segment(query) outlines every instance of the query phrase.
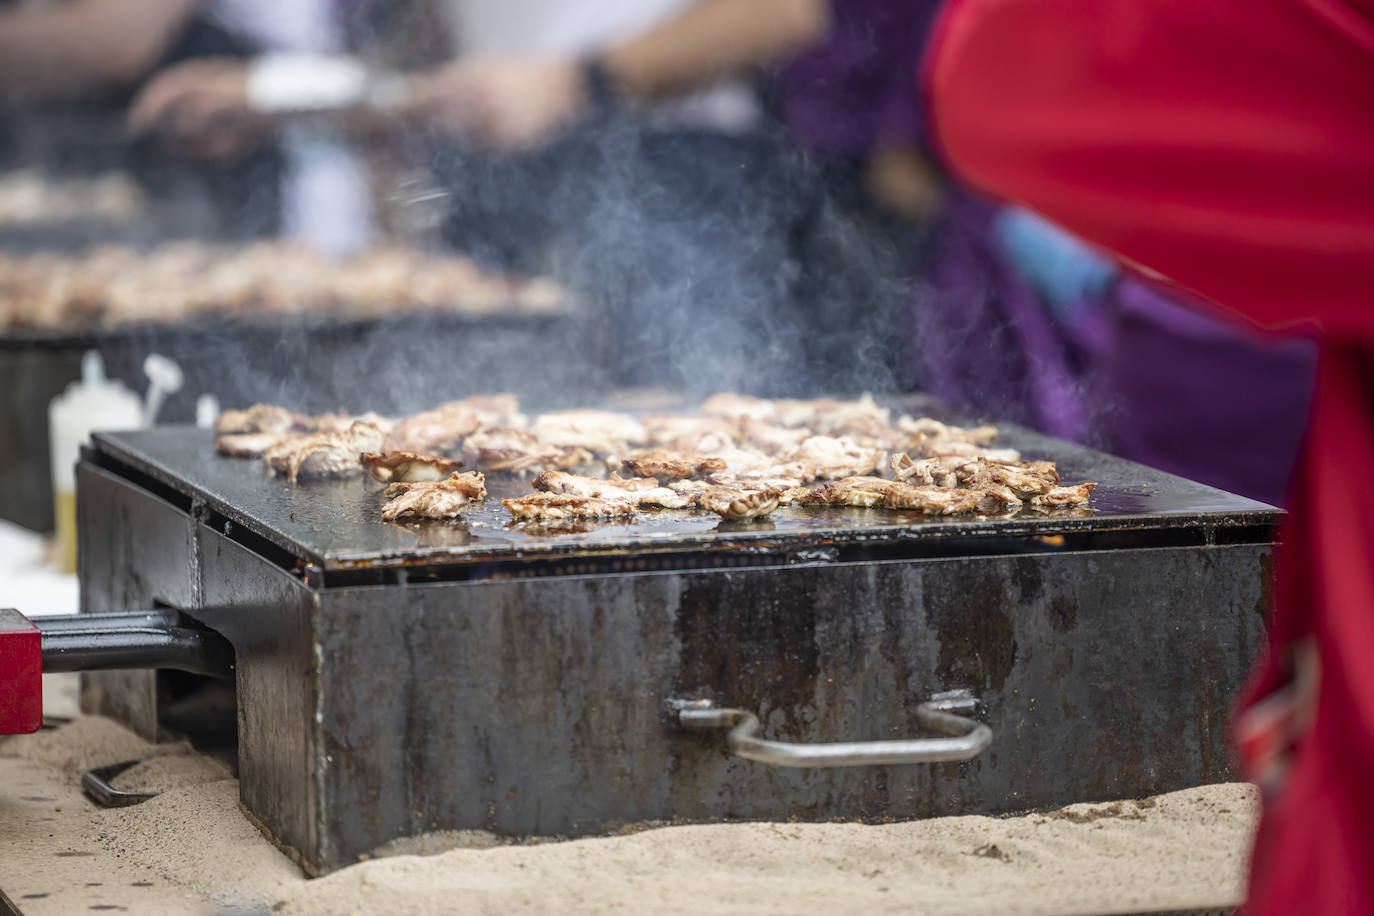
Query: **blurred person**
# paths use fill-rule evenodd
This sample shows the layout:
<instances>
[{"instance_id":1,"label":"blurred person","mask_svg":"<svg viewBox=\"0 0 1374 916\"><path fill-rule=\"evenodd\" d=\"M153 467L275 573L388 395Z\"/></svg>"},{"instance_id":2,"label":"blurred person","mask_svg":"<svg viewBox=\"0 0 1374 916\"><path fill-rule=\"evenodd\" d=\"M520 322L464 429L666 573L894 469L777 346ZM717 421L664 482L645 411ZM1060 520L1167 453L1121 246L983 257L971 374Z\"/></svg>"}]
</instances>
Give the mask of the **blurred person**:
<instances>
[{"instance_id":1,"label":"blurred person","mask_svg":"<svg viewBox=\"0 0 1374 916\"><path fill-rule=\"evenodd\" d=\"M0 7L0 100L24 109L23 129L40 129L34 114L62 105L88 117L126 108L136 141L129 146L128 164L146 184L160 186L189 170L209 186L220 211L217 228L242 225L246 235L283 231L329 253L346 254L364 246L371 238L373 214L366 164L329 124L291 123L288 114L307 113L318 103L321 80L327 97L333 80L361 82L355 74L366 72L351 50L383 37L407 16L421 17L425 1L381 4L364 0L53 0ZM169 171L167 152L182 161Z\"/></svg>"},{"instance_id":2,"label":"blurred person","mask_svg":"<svg viewBox=\"0 0 1374 916\"><path fill-rule=\"evenodd\" d=\"M174 46L196 16L197 0L54 0L50 2L24 2L0 6L0 91L9 104L26 104L83 101L128 91L147 75Z\"/></svg>"},{"instance_id":3,"label":"blurred person","mask_svg":"<svg viewBox=\"0 0 1374 916\"><path fill-rule=\"evenodd\" d=\"M799 393L810 384L802 344L804 329L793 306L798 274L790 240L800 212L795 177L786 167L787 147L764 120L755 85L763 69L822 36L828 24L826 0L653 0L632 4L603 0L454 0L450 7L457 58L419 81L416 104L450 141L435 164L453 199L446 235L455 246L518 270L548 265L593 305L604 307L618 344L620 383L704 390L738 386L758 393Z\"/></svg>"},{"instance_id":4,"label":"blurred person","mask_svg":"<svg viewBox=\"0 0 1374 916\"><path fill-rule=\"evenodd\" d=\"M668 125L688 124L728 132L749 129L758 117L758 105L751 90L736 77L778 60L822 36L828 24L825 0L644 0L631 4L607 0L453 0L450 9L459 58L425 78L418 91L418 104L429 109L440 124L462 136L495 148L524 149L552 136L580 114L611 98L638 107L649 118Z\"/></svg>"},{"instance_id":5,"label":"blurred person","mask_svg":"<svg viewBox=\"0 0 1374 916\"><path fill-rule=\"evenodd\" d=\"M350 34L350 22L376 5L328 0L217 0L208 9L213 21L250 41L256 53L244 58L209 57L181 62L162 71L142 89L130 107L129 122L134 132L155 137L184 154L213 160L232 156L270 136L279 144L285 158L282 181L282 233L332 255L352 254L369 244L374 234L373 190L366 162L353 143L327 120L301 118L317 110L366 105L375 86L372 73L354 52L358 44L375 36Z\"/></svg>"},{"instance_id":6,"label":"blurred person","mask_svg":"<svg viewBox=\"0 0 1374 916\"><path fill-rule=\"evenodd\" d=\"M138 91L157 73L181 61L208 56L226 60L251 53L251 43L212 21L203 4L188 0L31 0L0 4L0 105L10 109L12 129L0 135L0 159L10 165L37 167L49 172L86 174L118 169L131 173L156 196L181 202L170 229L205 230L218 237L256 235L276 228L276 187L280 164L273 149L261 147L262 136L239 144L232 160L209 169L170 160L151 144L130 141L122 127L123 112ZM201 225L206 202L220 211L210 225Z\"/></svg>"},{"instance_id":7,"label":"blurred person","mask_svg":"<svg viewBox=\"0 0 1374 916\"><path fill-rule=\"evenodd\" d=\"M1374 458L1374 230L1374 7L1352 0L1234 2L1230 0L1113 0L962 0L941 22L926 74L939 145L963 177L991 193L1017 200L1109 250L1266 327L1304 327L1321 347L1313 406L1278 559L1276 596L1267 652L1241 701L1235 728L1242 765L1263 791L1264 809L1251 863L1248 913L1349 913L1374 911L1374 787L1367 776L1374 764L1374 639L1374 490L1363 470ZM1197 400L1218 396L1203 382L1190 395Z\"/></svg>"},{"instance_id":8,"label":"blurred person","mask_svg":"<svg viewBox=\"0 0 1374 916\"><path fill-rule=\"evenodd\" d=\"M189 96L191 100L219 99L222 94L238 102L238 72L246 67L250 76L282 55L340 55L346 53L346 36L335 0L214 0L212 17L236 34L247 36L259 53L245 62L210 59L187 62L162 72L142 92L131 108L131 123L156 125L164 117L173 121L165 128L174 134L181 131L207 145L196 152L208 156L223 155L264 129L258 119L240 114L237 106L211 103L202 107L189 102L160 109L167 113L147 119L146 111L184 82L202 80L206 93ZM330 130L304 125L287 125L278 136L283 158L281 234L305 241L324 253L340 256L356 253L367 245L374 234L371 189L365 161L349 143ZM204 127L193 122L205 118Z\"/></svg>"},{"instance_id":9,"label":"blurred person","mask_svg":"<svg viewBox=\"0 0 1374 916\"><path fill-rule=\"evenodd\" d=\"M777 167L781 144L760 129L760 109L751 80L760 68L816 38L826 27L825 0L648 0L634 4L604 0L456 0L448 6L456 56L446 65L403 81L392 109L422 118L437 134L433 168L451 204L444 234L450 244L499 267L526 272L557 270L593 305L608 306L626 383L713 387L735 383L797 391L805 372L798 351L802 330L787 312L796 270L787 257L794 205ZM317 54L314 63L334 69L336 81L316 85L317 97L282 84L265 100L261 67L172 75L148 89L133 111L134 125L146 128L166 118L212 133L215 120L264 110L278 118L367 103L377 89L376 75L355 61Z\"/></svg>"}]
</instances>

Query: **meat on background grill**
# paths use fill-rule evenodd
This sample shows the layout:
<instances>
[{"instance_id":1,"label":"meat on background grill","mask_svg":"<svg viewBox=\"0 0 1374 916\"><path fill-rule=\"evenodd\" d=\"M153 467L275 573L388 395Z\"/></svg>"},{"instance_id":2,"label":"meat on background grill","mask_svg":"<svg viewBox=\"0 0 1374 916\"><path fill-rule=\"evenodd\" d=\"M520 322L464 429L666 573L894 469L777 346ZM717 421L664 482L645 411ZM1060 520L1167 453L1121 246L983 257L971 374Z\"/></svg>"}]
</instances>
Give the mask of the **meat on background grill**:
<instances>
[{"instance_id":1,"label":"meat on background grill","mask_svg":"<svg viewBox=\"0 0 1374 916\"><path fill-rule=\"evenodd\" d=\"M380 317L409 312L490 314L500 312L552 313L566 308L567 296L552 280L514 278L490 273L463 257L435 255L409 248L381 247L341 260L331 260L300 244L270 240L239 246L180 241L145 250L105 244L80 254L0 255L0 328L81 329L171 323L199 316L282 316L322 310L342 318Z\"/></svg>"}]
</instances>

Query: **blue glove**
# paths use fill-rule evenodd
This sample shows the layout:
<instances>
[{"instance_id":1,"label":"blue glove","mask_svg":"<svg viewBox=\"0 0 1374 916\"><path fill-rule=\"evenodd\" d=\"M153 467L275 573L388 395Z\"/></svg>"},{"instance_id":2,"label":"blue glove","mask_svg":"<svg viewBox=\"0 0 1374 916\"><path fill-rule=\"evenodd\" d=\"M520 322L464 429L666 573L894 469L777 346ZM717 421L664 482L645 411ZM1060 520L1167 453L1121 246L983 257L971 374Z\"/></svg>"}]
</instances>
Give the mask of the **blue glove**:
<instances>
[{"instance_id":1,"label":"blue glove","mask_svg":"<svg viewBox=\"0 0 1374 916\"><path fill-rule=\"evenodd\" d=\"M1002 254L1042 297L1055 318L1066 319L1081 308L1097 304L1119 273L1115 263L1069 233L1034 213L1019 207L1006 207L995 216L994 233Z\"/></svg>"}]
</instances>

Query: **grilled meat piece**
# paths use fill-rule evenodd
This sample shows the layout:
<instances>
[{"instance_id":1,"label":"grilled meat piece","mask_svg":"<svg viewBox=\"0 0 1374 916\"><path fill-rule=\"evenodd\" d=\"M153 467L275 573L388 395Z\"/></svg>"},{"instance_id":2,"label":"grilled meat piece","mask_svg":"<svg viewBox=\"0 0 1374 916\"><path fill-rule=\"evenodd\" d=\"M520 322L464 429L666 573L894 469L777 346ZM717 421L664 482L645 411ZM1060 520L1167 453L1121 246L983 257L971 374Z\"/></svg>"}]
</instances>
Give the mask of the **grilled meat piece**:
<instances>
[{"instance_id":1,"label":"grilled meat piece","mask_svg":"<svg viewBox=\"0 0 1374 916\"><path fill-rule=\"evenodd\" d=\"M356 422L366 422L377 426L385 433L390 432L397 424L396 420L370 412L358 415L353 415L342 413L329 413L318 415L309 419L309 429L313 432L343 432L347 430Z\"/></svg>"},{"instance_id":2,"label":"grilled meat piece","mask_svg":"<svg viewBox=\"0 0 1374 916\"><path fill-rule=\"evenodd\" d=\"M790 456L790 460L801 462L813 478L830 479L867 475L880 468L887 454L883 449L862 446L849 437L812 436L808 439Z\"/></svg>"},{"instance_id":3,"label":"grilled meat piece","mask_svg":"<svg viewBox=\"0 0 1374 916\"><path fill-rule=\"evenodd\" d=\"M738 475L727 473L711 474L708 479L711 485L744 490L777 490L781 492L804 486L808 481L800 475L796 476L764 475L760 474Z\"/></svg>"},{"instance_id":4,"label":"grilled meat piece","mask_svg":"<svg viewBox=\"0 0 1374 916\"><path fill-rule=\"evenodd\" d=\"M905 439L904 448L923 456L973 459L982 458L1003 463L1014 463L1020 460L1019 453L1011 449L996 449L988 447L997 440L999 433L995 426L987 425L970 428L951 426L930 418L913 419L909 416L903 416L896 422L896 428Z\"/></svg>"},{"instance_id":5,"label":"grilled meat piece","mask_svg":"<svg viewBox=\"0 0 1374 916\"><path fill-rule=\"evenodd\" d=\"M980 511L984 501L982 494L977 491L945 488L938 487L912 487L900 494L895 494L889 501L888 507L895 509L917 509L929 515L956 515L974 513Z\"/></svg>"},{"instance_id":6,"label":"grilled meat piece","mask_svg":"<svg viewBox=\"0 0 1374 916\"><path fill-rule=\"evenodd\" d=\"M759 517L773 512L782 501L783 489L778 487L718 484L699 480L679 480L669 485L670 489L688 498L692 505L712 511L727 518L738 519Z\"/></svg>"},{"instance_id":7,"label":"grilled meat piece","mask_svg":"<svg viewBox=\"0 0 1374 916\"><path fill-rule=\"evenodd\" d=\"M698 454L732 445L738 433L737 423L724 418L691 414L652 414L642 418L647 440L650 445L672 451Z\"/></svg>"},{"instance_id":8,"label":"grilled meat piece","mask_svg":"<svg viewBox=\"0 0 1374 916\"><path fill-rule=\"evenodd\" d=\"M601 410L580 409L555 412L541 415L534 420L531 430L542 442L562 448L581 448L601 456L625 453L631 446L645 443L647 435L644 426L637 420L627 414Z\"/></svg>"},{"instance_id":9,"label":"grilled meat piece","mask_svg":"<svg viewBox=\"0 0 1374 916\"><path fill-rule=\"evenodd\" d=\"M536 492L523 497L503 500L503 504L516 519L546 521L573 518L608 518L634 515L638 509L638 502L629 498L602 499L562 493Z\"/></svg>"},{"instance_id":10,"label":"grilled meat piece","mask_svg":"<svg viewBox=\"0 0 1374 916\"><path fill-rule=\"evenodd\" d=\"M701 457L718 459L724 462L723 471L727 473L740 474L773 468L779 464L779 459L754 449L730 446L704 453Z\"/></svg>"},{"instance_id":11,"label":"grilled meat piece","mask_svg":"<svg viewBox=\"0 0 1374 916\"><path fill-rule=\"evenodd\" d=\"M361 471L360 456L364 453L381 449L383 432L374 424L358 421L343 433L316 433L284 440L266 452L263 458L274 472L286 474L293 483L302 476L313 477L341 476Z\"/></svg>"},{"instance_id":12,"label":"grilled meat piece","mask_svg":"<svg viewBox=\"0 0 1374 916\"><path fill-rule=\"evenodd\" d=\"M848 436L884 440L893 438L893 431L889 425L891 409L877 405L871 394L865 393L860 399L849 401L822 399L811 402L811 416L807 424L818 434L837 437Z\"/></svg>"},{"instance_id":13,"label":"grilled meat piece","mask_svg":"<svg viewBox=\"0 0 1374 916\"><path fill-rule=\"evenodd\" d=\"M1018 463L1021 459L1020 453L1013 449L989 449L967 442L955 440L932 440L918 443L910 450L934 457L960 458L966 462L981 459L993 462L1007 464Z\"/></svg>"},{"instance_id":14,"label":"grilled meat piece","mask_svg":"<svg viewBox=\"0 0 1374 916\"><path fill-rule=\"evenodd\" d=\"M294 430L306 430L308 423L307 418L278 406L265 404L258 404L246 409L232 409L221 412L214 422L214 429L217 434L274 433L284 435Z\"/></svg>"},{"instance_id":15,"label":"grilled meat piece","mask_svg":"<svg viewBox=\"0 0 1374 916\"><path fill-rule=\"evenodd\" d=\"M812 400L786 399L775 399L771 401L773 409L771 415L765 418L767 422L777 426L788 427L808 427L812 422L816 413L816 401Z\"/></svg>"},{"instance_id":16,"label":"grilled meat piece","mask_svg":"<svg viewBox=\"0 0 1374 916\"><path fill-rule=\"evenodd\" d=\"M476 411L464 401L455 401L444 404L437 408L407 417L391 429L386 438L386 450L403 451L440 455L453 453L466 438L480 428L480 419Z\"/></svg>"},{"instance_id":17,"label":"grilled meat piece","mask_svg":"<svg viewBox=\"0 0 1374 916\"><path fill-rule=\"evenodd\" d=\"M624 478L614 475L609 479L579 476L557 471L541 473L534 481L535 490L589 498L633 500L640 508L660 508L677 509L691 507L691 500L666 487L658 487L655 478Z\"/></svg>"},{"instance_id":18,"label":"grilled meat piece","mask_svg":"<svg viewBox=\"0 0 1374 916\"><path fill-rule=\"evenodd\" d=\"M693 504L691 499L666 487L658 487L649 490L629 491L628 496L637 501L639 508L644 509L683 509L690 508Z\"/></svg>"},{"instance_id":19,"label":"grilled meat piece","mask_svg":"<svg viewBox=\"0 0 1374 916\"><path fill-rule=\"evenodd\" d=\"M840 505L863 508L877 508L883 505L887 492L887 485L893 483L882 478L863 476L853 476L842 480L832 481L791 495L791 501L802 504Z\"/></svg>"},{"instance_id":20,"label":"grilled meat piece","mask_svg":"<svg viewBox=\"0 0 1374 916\"><path fill-rule=\"evenodd\" d=\"M998 463L981 458L958 468L958 476L972 488L987 489L993 486L1005 487L1021 498L1045 494L1060 484L1060 478L1053 462Z\"/></svg>"},{"instance_id":21,"label":"grilled meat piece","mask_svg":"<svg viewBox=\"0 0 1374 916\"><path fill-rule=\"evenodd\" d=\"M373 478L383 483L408 482L442 481L463 466L462 461L409 451L365 452L360 459L363 466Z\"/></svg>"},{"instance_id":22,"label":"grilled meat piece","mask_svg":"<svg viewBox=\"0 0 1374 916\"><path fill-rule=\"evenodd\" d=\"M814 479L801 462L792 462L736 472L731 470L709 474L708 478L714 485L735 487L741 489L776 489L785 490L800 486Z\"/></svg>"},{"instance_id":23,"label":"grilled meat piece","mask_svg":"<svg viewBox=\"0 0 1374 916\"><path fill-rule=\"evenodd\" d=\"M702 415L738 420L748 417L758 420L770 421L776 412L774 402L756 397L729 392L713 394L703 402L698 411Z\"/></svg>"},{"instance_id":24,"label":"grilled meat piece","mask_svg":"<svg viewBox=\"0 0 1374 916\"><path fill-rule=\"evenodd\" d=\"M945 488L934 486L914 486L901 482L866 476L859 476L831 482L801 493L790 494L790 500L800 503L840 505L856 507L919 511L928 515L947 515L962 514L977 511L985 497L980 491Z\"/></svg>"},{"instance_id":25,"label":"grilled meat piece","mask_svg":"<svg viewBox=\"0 0 1374 916\"><path fill-rule=\"evenodd\" d=\"M254 458L262 456L271 449L290 436L290 433L264 432L247 432L218 435L215 440L215 451L222 455L238 458Z\"/></svg>"},{"instance_id":26,"label":"grilled meat piece","mask_svg":"<svg viewBox=\"0 0 1374 916\"><path fill-rule=\"evenodd\" d=\"M692 492L693 501L696 505L731 520L751 519L766 516L778 508L782 490L777 488L763 489L742 489L724 486L714 486Z\"/></svg>"},{"instance_id":27,"label":"grilled meat piece","mask_svg":"<svg viewBox=\"0 0 1374 916\"><path fill-rule=\"evenodd\" d=\"M658 488L658 480L649 477L635 478L624 478L613 474L610 478L606 479L575 475L562 471L548 471L540 474L533 480L533 485L536 490L594 497L607 490L614 490L620 493L640 492Z\"/></svg>"},{"instance_id":28,"label":"grilled meat piece","mask_svg":"<svg viewBox=\"0 0 1374 916\"><path fill-rule=\"evenodd\" d=\"M457 403L465 405L473 411L482 427L504 426L522 428L528 424L528 419L520 410L519 398L513 394L496 394L494 395L472 395Z\"/></svg>"},{"instance_id":29,"label":"grilled meat piece","mask_svg":"<svg viewBox=\"0 0 1374 916\"><path fill-rule=\"evenodd\" d=\"M487 493L483 475L477 472L454 472L447 479L409 483L395 483L386 491L395 497L382 508L383 519L392 520L405 516L433 519L454 518L472 503L485 499Z\"/></svg>"},{"instance_id":30,"label":"grilled meat piece","mask_svg":"<svg viewBox=\"0 0 1374 916\"><path fill-rule=\"evenodd\" d=\"M1073 486L1059 486L1053 487L1046 493L1032 497L1029 501L1031 505L1037 507L1058 507L1083 505L1089 501L1090 495L1097 485L1094 481Z\"/></svg>"},{"instance_id":31,"label":"grilled meat piece","mask_svg":"<svg viewBox=\"0 0 1374 916\"><path fill-rule=\"evenodd\" d=\"M738 421L748 419L782 427L809 427L820 435L873 435L881 433L888 428L890 409L878 406L869 393L856 400L846 401L830 399L805 400L785 399L764 399L732 393L718 393L707 399L699 409L700 414Z\"/></svg>"},{"instance_id":32,"label":"grilled meat piece","mask_svg":"<svg viewBox=\"0 0 1374 916\"><path fill-rule=\"evenodd\" d=\"M976 427L959 427L946 424L928 417L914 418L908 415L904 415L896 421L896 428L914 437L919 441L959 441L981 446L989 446L998 439L999 431L995 426L987 425Z\"/></svg>"},{"instance_id":33,"label":"grilled meat piece","mask_svg":"<svg viewBox=\"0 0 1374 916\"><path fill-rule=\"evenodd\" d=\"M654 449L633 452L623 457L621 465L626 472L641 477L652 477L662 480L674 480L700 476L726 469L726 461L721 458L671 452L663 449Z\"/></svg>"},{"instance_id":34,"label":"grilled meat piece","mask_svg":"<svg viewBox=\"0 0 1374 916\"><path fill-rule=\"evenodd\" d=\"M813 435L812 431L805 427L789 427L774 425L746 417L739 423L743 444L774 456L786 455L795 452L805 440Z\"/></svg>"},{"instance_id":35,"label":"grilled meat piece","mask_svg":"<svg viewBox=\"0 0 1374 916\"><path fill-rule=\"evenodd\" d=\"M889 466L898 480L916 485L937 486L944 488L952 488L957 486L959 481L956 471L960 463L960 459L937 458L913 459L903 451L892 455L889 461Z\"/></svg>"},{"instance_id":36,"label":"grilled meat piece","mask_svg":"<svg viewBox=\"0 0 1374 916\"><path fill-rule=\"evenodd\" d=\"M463 443L463 454L466 460L487 473L506 472L515 473L570 468L591 462L594 456L585 448L556 446L539 440L531 431L510 427L499 427L480 431L468 437Z\"/></svg>"}]
</instances>

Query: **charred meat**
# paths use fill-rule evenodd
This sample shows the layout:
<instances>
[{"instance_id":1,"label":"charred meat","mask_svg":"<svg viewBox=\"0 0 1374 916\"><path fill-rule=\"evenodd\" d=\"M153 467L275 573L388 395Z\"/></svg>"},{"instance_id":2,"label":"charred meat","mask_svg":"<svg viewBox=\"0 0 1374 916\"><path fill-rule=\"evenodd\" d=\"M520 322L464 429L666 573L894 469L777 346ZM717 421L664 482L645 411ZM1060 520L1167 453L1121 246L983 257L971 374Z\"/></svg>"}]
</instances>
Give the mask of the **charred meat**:
<instances>
[{"instance_id":1,"label":"charred meat","mask_svg":"<svg viewBox=\"0 0 1374 916\"><path fill-rule=\"evenodd\" d=\"M868 475L880 468L886 456L885 450L861 445L849 437L814 436L806 440L791 456L791 460L800 461L813 478L829 479Z\"/></svg>"},{"instance_id":2,"label":"charred meat","mask_svg":"<svg viewBox=\"0 0 1374 916\"><path fill-rule=\"evenodd\" d=\"M745 445L773 456L778 456L791 454L801 447L802 443L813 435L812 431L805 427L789 427L774 425L750 418L746 418L739 423L742 440Z\"/></svg>"},{"instance_id":3,"label":"charred meat","mask_svg":"<svg viewBox=\"0 0 1374 916\"><path fill-rule=\"evenodd\" d=\"M657 480L650 478L624 478L614 475L608 479L580 476L558 471L541 473L534 481L535 490L589 498L634 501L640 509L677 509L690 507L691 501L673 490L657 486Z\"/></svg>"},{"instance_id":4,"label":"charred meat","mask_svg":"<svg viewBox=\"0 0 1374 916\"><path fill-rule=\"evenodd\" d=\"M627 498L606 499L561 493L537 492L523 497L503 500L503 504L515 518L520 520L551 521L575 518L614 518L634 515L638 510L638 504L635 500Z\"/></svg>"},{"instance_id":5,"label":"charred meat","mask_svg":"<svg viewBox=\"0 0 1374 916\"><path fill-rule=\"evenodd\" d=\"M542 441L530 431L511 427L499 427L480 431L468 437L463 444L463 455L468 462L489 473L505 472L516 473L572 468L591 462L594 456L585 448L556 446Z\"/></svg>"},{"instance_id":6,"label":"charred meat","mask_svg":"<svg viewBox=\"0 0 1374 916\"><path fill-rule=\"evenodd\" d=\"M443 481L463 466L461 461L428 454L405 451L389 451L385 452L367 452L360 456L361 464L373 478L383 483L402 482L426 482Z\"/></svg>"},{"instance_id":7,"label":"charred meat","mask_svg":"<svg viewBox=\"0 0 1374 916\"><path fill-rule=\"evenodd\" d=\"M1097 485L1094 481L1073 486L1059 486L1053 487L1046 493L1032 497L1029 502L1033 506L1043 508L1051 508L1083 505L1089 501L1090 495Z\"/></svg>"},{"instance_id":8,"label":"charred meat","mask_svg":"<svg viewBox=\"0 0 1374 916\"><path fill-rule=\"evenodd\" d=\"M382 508L383 519L390 520L405 517L433 519L454 518L473 503L485 499L487 492L483 475L477 472L454 472L447 479L412 483L395 483L386 491L395 497Z\"/></svg>"},{"instance_id":9,"label":"charred meat","mask_svg":"<svg viewBox=\"0 0 1374 916\"><path fill-rule=\"evenodd\" d=\"M285 475L294 482L301 477L320 477L341 476L361 471L360 457L363 453L380 450L384 434L376 425L359 421L343 433L316 433L284 440L266 452L263 458L274 472Z\"/></svg>"},{"instance_id":10,"label":"charred meat","mask_svg":"<svg viewBox=\"0 0 1374 916\"><path fill-rule=\"evenodd\" d=\"M748 417L758 420L768 421L774 417L776 410L774 402L765 399L729 392L713 394L700 406L699 411L702 415L738 420Z\"/></svg>"},{"instance_id":11,"label":"charred meat","mask_svg":"<svg viewBox=\"0 0 1374 916\"><path fill-rule=\"evenodd\" d=\"M653 446L677 452L698 453L724 448L733 444L739 432L736 422L724 418L691 414L651 414L642 419L648 443Z\"/></svg>"},{"instance_id":12,"label":"charred meat","mask_svg":"<svg viewBox=\"0 0 1374 916\"><path fill-rule=\"evenodd\" d=\"M975 512L985 497L979 491L944 488L936 486L913 486L902 482L867 476L859 476L831 482L812 489L803 494L791 495L794 502L919 511L928 515L951 515Z\"/></svg>"},{"instance_id":13,"label":"charred meat","mask_svg":"<svg viewBox=\"0 0 1374 916\"><path fill-rule=\"evenodd\" d=\"M968 486L978 489L988 489L992 487L1004 487L1020 497L1031 497L1047 494L1059 485L1060 478L1053 462L1031 462L1001 463L982 458L964 465L958 470L959 477L967 482Z\"/></svg>"},{"instance_id":14,"label":"charred meat","mask_svg":"<svg viewBox=\"0 0 1374 916\"><path fill-rule=\"evenodd\" d=\"M224 411L215 419L214 430L218 434L274 433L284 435L296 430L306 430L309 421L306 417L274 405L258 404L246 409Z\"/></svg>"},{"instance_id":15,"label":"charred meat","mask_svg":"<svg viewBox=\"0 0 1374 916\"><path fill-rule=\"evenodd\" d=\"M218 435L215 439L215 449L217 453L230 457L241 458L254 458L261 457L291 434L271 432L244 432Z\"/></svg>"},{"instance_id":16,"label":"charred meat","mask_svg":"<svg viewBox=\"0 0 1374 916\"><path fill-rule=\"evenodd\" d=\"M327 413L310 418L309 429L313 432L343 432L347 430L356 422L366 422L377 426L385 433L390 432L397 424L396 420L372 412L368 412L360 415L354 415L343 413Z\"/></svg>"},{"instance_id":17,"label":"charred meat","mask_svg":"<svg viewBox=\"0 0 1374 916\"><path fill-rule=\"evenodd\" d=\"M663 449L653 449L629 453L621 460L621 467L627 473L642 477L651 477L663 480L675 480L702 476L706 474L725 470L727 466L725 459L673 452Z\"/></svg>"},{"instance_id":18,"label":"charred meat","mask_svg":"<svg viewBox=\"0 0 1374 916\"><path fill-rule=\"evenodd\" d=\"M782 489L745 489L723 486L713 486L702 490L695 491L692 495L696 505L729 520L741 520L759 518L767 515L778 509Z\"/></svg>"},{"instance_id":19,"label":"charred meat","mask_svg":"<svg viewBox=\"0 0 1374 916\"><path fill-rule=\"evenodd\" d=\"M953 441L964 442L979 446L989 446L998 439L998 431L995 426L987 425L971 428L952 426L927 417L918 419L903 415L897 422L897 428L913 437L917 443L930 442L948 442Z\"/></svg>"},{"instance_id":20,"label":"charred meat","mask_svg":"<svg viewBox=\"0 0 1374 916\"><path fill-rule=\"evenodd\" d=\"M454 452L467 437L478 430L481 424L478 414L464 400L447 403L435 409L410 416L393 427L387 435L386 444L388 450L435 454L448 454Z\"/></svg>"},{"instance_id":21,"label":"charred meat","mask_svg":"<svg viewBox=\"0 0 1374 916\"><path fill-rule=\"evenodd\" d=\"M578 409L543 414L536 418L530 430L544 443L566 449L580 448L601 456L622 454L631 447L646 442L646 430L640 422L627 414L602 410Z\"/></svg>"},{"instance_id":22,"label":"charred meat","mask_svg":"<svg viewBox=\"0 0 1374 916\"><path fill-rule=\"evenodd\" d=\"M902 451L891 456L889 466L898 480L916 485L937 486L944 488L952 488L958 485L959 479L956 472L961 463L961 459L936 458L914 459Z\"/></svg>"}]
</instances>

